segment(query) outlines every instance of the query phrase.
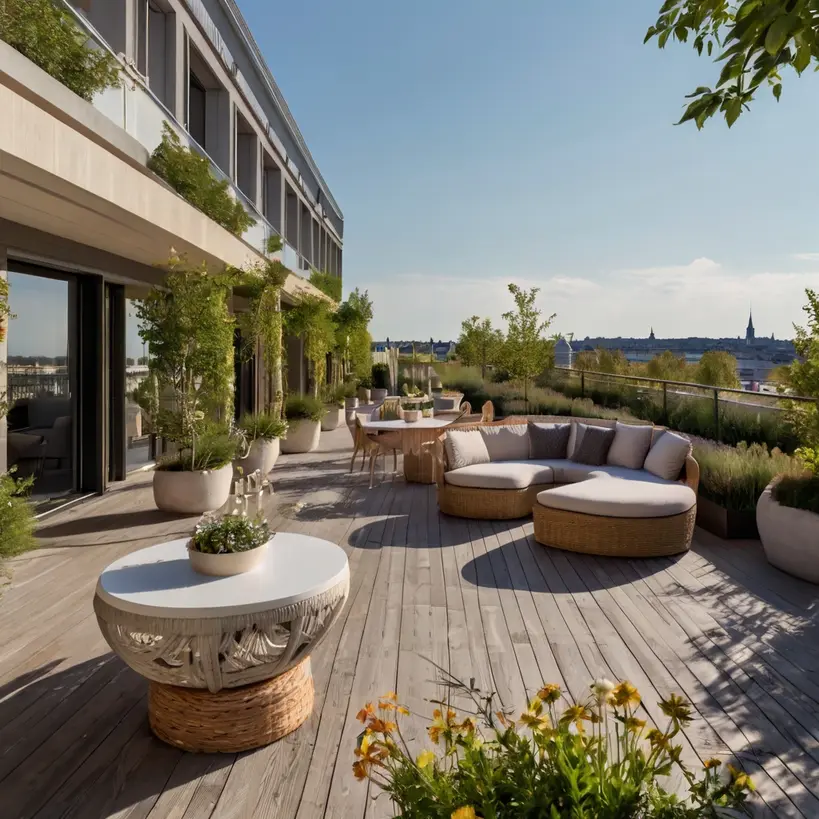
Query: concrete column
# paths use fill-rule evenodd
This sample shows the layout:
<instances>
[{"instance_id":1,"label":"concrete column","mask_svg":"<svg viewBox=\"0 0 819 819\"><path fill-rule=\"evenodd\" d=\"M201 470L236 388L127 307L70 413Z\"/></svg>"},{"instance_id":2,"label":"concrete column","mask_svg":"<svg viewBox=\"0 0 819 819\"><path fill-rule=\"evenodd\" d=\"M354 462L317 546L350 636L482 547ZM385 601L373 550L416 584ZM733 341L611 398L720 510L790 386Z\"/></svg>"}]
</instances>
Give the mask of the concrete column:
<instances>
[{"instance_id":1,"label":"concrete column","mask_svg":"<svg viewBox=\"0 0 819 819\"><path fill-rule=\"evenodd\" d=\"M228 177L233 178L233 168L235 125L235 115L229 93L222 89L206 91L205 131L205 150L219 167Z\"/></svg>"},{"instance_id":2,"label":"concrete column","mask_svg":"<svg viewBox=\"0 0 819 819\"><path fill-rule=\"evenodd\" d=\"M7 357L7 346L8 344L7 339L0 342L0 402L7 401L7 371L6 367ZM7 458L7 423L4 413L0 420L0 473L4 472L8 469ZM0 245L0 279L6 280L7 276L7 258L5 246Z\"/></svg>"}]
</instances>

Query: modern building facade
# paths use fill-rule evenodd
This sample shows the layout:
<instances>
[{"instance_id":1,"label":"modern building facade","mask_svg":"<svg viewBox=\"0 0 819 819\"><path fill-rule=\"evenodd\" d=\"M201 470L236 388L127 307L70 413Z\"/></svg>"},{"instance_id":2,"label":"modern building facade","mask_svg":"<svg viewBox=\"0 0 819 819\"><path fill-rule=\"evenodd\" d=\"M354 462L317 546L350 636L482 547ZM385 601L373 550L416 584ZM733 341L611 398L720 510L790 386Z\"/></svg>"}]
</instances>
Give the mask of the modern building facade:
<instances>
[{"instance_id":1,"label":"modern building facade","mask_svg":"<svg viewBox=\"0 0 819 819\"><path fill-rule=\"evenodd\" d=\"M147 372L147 351L139 341L133 302L160 280L171 250L213 270L261 262L270 235L282 237L281 261L292 271L282 292L285 309L303 292L316 292L307 281L311 268L342 276L343 215L320 172L234 0L55 0L69 11L94 48L105 49L117 57L122 83L86 102L0 39L0 273L9 279L12 320L0 349L0 394L7 393L9 416L0 422L0 471L10 467L36 476L35 497L48 498L98 492L153 457L145 420L128 396ZM186 145L209 159L213 175L229 182L230 189L256 222L239 237L229 232L189 204L146 167L150 155L160 142L166 122ZM237 368L237 409L253 410L261 399L265 374L253 364ZM292 390L304 387L305 367L300 342L287 339L288 380Z\"/></svg>"}]
</instances>

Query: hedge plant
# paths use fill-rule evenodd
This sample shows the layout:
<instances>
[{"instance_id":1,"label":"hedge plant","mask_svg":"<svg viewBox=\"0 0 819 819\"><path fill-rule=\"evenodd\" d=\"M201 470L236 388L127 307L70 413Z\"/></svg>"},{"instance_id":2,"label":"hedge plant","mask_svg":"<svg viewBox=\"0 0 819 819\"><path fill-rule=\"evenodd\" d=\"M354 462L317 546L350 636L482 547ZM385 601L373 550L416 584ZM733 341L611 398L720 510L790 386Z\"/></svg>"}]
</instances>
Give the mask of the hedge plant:
<instances>
[{"instance_id":1,"label":"hedge plant","mask_svg":"<svg viewBox=\"0 0 819 819\"><path fill-rule=\"evenodd\" d=\"M83 99L90 101L100 91L120 85L119 67L115 58L107 51L90 47L88 38L65 7L50 0L3 0L0 4L0 38Z\"/></svg>"},{"instance_id":2,"label":"hedge plant","mask_svg":"<svg viewBox=\"0 0 819 819\"><path fill-rule=\"evenodd\" d=\"M162 178L188 202L207 216L239 237L257 222L231 194L228 181L218 179L213 175L209 160L184 145L175 131L165 121L162 140L148 160L148 168Z\"/></svg>"}]
</instances>

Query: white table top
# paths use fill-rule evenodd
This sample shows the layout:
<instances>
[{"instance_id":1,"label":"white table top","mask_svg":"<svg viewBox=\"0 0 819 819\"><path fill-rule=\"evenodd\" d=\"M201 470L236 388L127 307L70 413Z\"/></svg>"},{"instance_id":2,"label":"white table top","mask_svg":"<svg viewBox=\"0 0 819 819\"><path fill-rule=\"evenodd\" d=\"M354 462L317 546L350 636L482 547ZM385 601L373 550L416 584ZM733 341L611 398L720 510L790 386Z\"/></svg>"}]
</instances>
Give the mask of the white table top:
<instances>
[{"instance_id":1,"label":"white table top","mask_svg":"<svg viewBox=\"0 0 819 819\"><path fill-rule=\"evenodd\" d=\"M451 425L454 419L430 418L422 418L415 422L408 422L404 420L370 421L366 421L362 420L362 425L365 429L388 430L436 429L445 427Z\"/></svg>"},{"instance_id":2,"label":"white table top","mask_svg":"<svg viewBox=\"0 0 819 819\"><path fill-rule=\"evenodd\" d=\"M193 570L187 555L188 537L139 550L112 563L100 574L95 593L111 606L124 611L150 616L176 618L206 618L262 612L299 602L328 591L349 576L346 553L334 543L307 536L288 533L276 533L269 542L263 562L250 572L228 577L213 577L200 574Z\"/></svg>"}]
</instances>

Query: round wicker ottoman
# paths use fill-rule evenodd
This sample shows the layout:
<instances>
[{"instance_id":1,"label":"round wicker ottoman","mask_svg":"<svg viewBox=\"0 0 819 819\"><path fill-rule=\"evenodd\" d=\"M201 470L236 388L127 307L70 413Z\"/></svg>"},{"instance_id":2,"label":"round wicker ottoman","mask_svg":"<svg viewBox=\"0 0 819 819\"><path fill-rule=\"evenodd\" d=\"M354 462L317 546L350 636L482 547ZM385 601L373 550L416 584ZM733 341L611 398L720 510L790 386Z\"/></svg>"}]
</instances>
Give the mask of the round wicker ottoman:
<instances>
[{"instance_id":1,"label":"round wicker ottoman","mask_svg":"<svg viewBox=\"0 0 819 819\"><path fill-rule=\"evenodd\" d=\"M535 539L541 544L565 550L589 554L624 557L644 557L674 555L690 549L696 518L696 496L690 488L681 485L659 486L606 478L594 478L583 482L545 491L539 494L533 508ZM600 514L564 507L578 506L577 497L585 494L583 506L590 506L588 496L595 495ZM639 517L628 514L640 505L640 491L653 500Z\"/></svg>"},{"instance_id":2,"label":"round wicker ottoman","mask_svg":"<svg viewBox=\"0 0 819 819\"><path fill-rule=\"evenodd\" d=\"M269 544L262 562L252 571L229 577L211 577L195 573L187 556L186 538L140 550L112 563L99 577L94 602L98 623L107 643L130 667L150 681L149 722L157 737L185 750L236 752L269 743L296 729L309 716L314 699L309 656L338 617L349 593L349 568L345 552L333 543L302 535L276 533Z\"/></svg>"},{"instance_id":3,"label":"round wicker ottoman","mask_svg":"<svg viewBox=\"0 0 819 819\"><path fill-rule=\"evenodd\" d=\"M167 743L191 752L234 753L256 748L278 740L298 728L311 715L314 698L314 689L309 657L295 667L273 679L216 693L150 682L148 708L149 723L154 735Z\"/></svg>"}]
</instances>

